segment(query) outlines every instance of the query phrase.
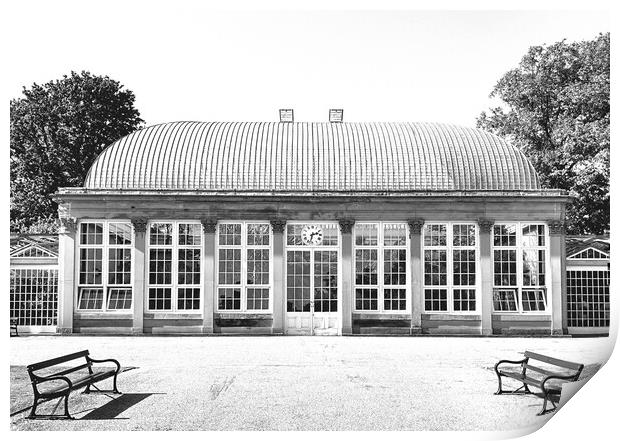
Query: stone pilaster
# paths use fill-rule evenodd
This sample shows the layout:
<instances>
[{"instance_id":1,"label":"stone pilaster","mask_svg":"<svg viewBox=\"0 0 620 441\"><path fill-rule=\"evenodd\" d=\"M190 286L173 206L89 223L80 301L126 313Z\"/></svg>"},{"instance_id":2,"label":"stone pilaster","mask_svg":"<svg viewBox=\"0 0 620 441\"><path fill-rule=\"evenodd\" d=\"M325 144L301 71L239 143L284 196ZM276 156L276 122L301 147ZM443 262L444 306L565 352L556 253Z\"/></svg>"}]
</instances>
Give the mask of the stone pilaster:
<instances>
[{"instance_id":1,"label":"stone pilaster","mask_svg":"<svg viewBox=\"0 0 620 441\"><path fill-rule=\"evenodd\" d=\"M75 277L76 263L76 232L77 222L75 218L69 217L62 217L60 221L58 265L58 332L61 334L71 334L73 331L73 325L74 303L76 284Z\"/></svg>"},{"instance_id":2,"label":"stone pilaster","mask_svg":"<svg viewBox=\"0 0 620 441\"><path fill-rule=\"evenodd\" d=\"M482 218L478 219L480 263L480 297L479 301L481 316L481 331L482 335L490 335L493 333L492 326L493 299L493 260L491 244L494 221L490 219Z\"/></svg>"},{"instance_id":3,"label":"stone pilaster","mask_svg":"<svg viewBox=\"0 0 620 441\"><path fill-rule=\"evenodd\" d=\"M216 244L217 220L213 218L203 218L201 221L204 233L203 255L204 269L203 294L203 319L202 332L205 334L212 334L214 329L214 312L217 299L217 295L216 291L217 283Z\"/></svg>"},{"instance_id":4,"label":"stone pilaster","mask_svg":"<svg viewBox=\"0 0 620 441\"><path fill-rule=\"evenodd\" d=\"M341 219L338 221L340 226L342 243L341 248L341 255L342 287L341 294L342 298L341 302L342 310L342 335L348 335L352 334L352 303L354 294L352 281L353 273L353 260L352 258L353 244L352 230L355 223L354 219Z\"/></svg>"},{"instance_id":5,"label":"stone pilaster","mask_svg":"<svg viewBox=\"0 0 620 441\"><path fill-rule=\"evenodd\" d=\"M146 258L145 254L146 248L146 229L148 220L144 218L135 218L131 219L134 230L134 263L132 275L133 279L133 315L132 334L142 334L144 329L144 305L146 293L145 294L146 286L145 282L146 276Z\"/></svg>"},{"instance_id":6,"label":"stone pilaster","mask_svg":"<svg viewBox=\"0 0 620 441\"><path fill-rule=\"evenodd\" d=\"M562 335L567 333L566 314L565 315L566 303L566 289L565 244L565 226L564 222L557 220L549 220L547 223L549 230L550 275L551 279L548 283L550 290L548 294L548 303L551 307L552 328L551 335Z\"/></svg>"},{"instance_id":7,"label":"stone pilaster","mask_svg":"<svg viewBox=\"0 0 620 441\"><path fill-rule=\"evenodd\" d=\"M410 309L411 313L411 334L420 334L422 330L421 318L423 310L423 273L422 244L422 232L425 220L417 218L408 220L410 243L410 267L411 279L410 283L411 295L411 305Z\"/></svg>"},{"instance_id":8,"label":"stone pilaster","mask_svg":"<svg viewBox=\"0 0 620 441\"><path fill-rule=\"evenodd\" d=\"M286 302L285 295L284 279L285 261L284 251L286 219L276 218L270 221L272 230L273 244L273 317L272 334L284 334L284 322Z\"/></svg>"}]
</instances>

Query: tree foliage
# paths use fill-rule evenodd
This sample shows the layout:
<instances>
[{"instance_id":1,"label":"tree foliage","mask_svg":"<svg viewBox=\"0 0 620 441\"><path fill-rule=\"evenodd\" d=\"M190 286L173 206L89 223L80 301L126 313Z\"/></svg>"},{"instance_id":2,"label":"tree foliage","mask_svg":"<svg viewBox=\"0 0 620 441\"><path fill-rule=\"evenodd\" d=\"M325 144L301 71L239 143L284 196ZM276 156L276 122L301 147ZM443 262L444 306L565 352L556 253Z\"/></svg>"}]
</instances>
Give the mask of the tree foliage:
<instances>
[{"instance_id":1,"label":"tree foliage","mask_svg":"<svg viewBox=\"0 0 620 441\"><path fill-rule=\"evenodd\" d=\"M531 47L518 66L504 75L492 90L491 97L502 99L503 105L482 113L477 121L478 126L513 141L531 160L545 187L568 190L575 199L567 208L568 232L572 234L599 234L609 229L610 211L609 198L610 146L610 38L608 34L600 34L595 40L570 43L562 41L549 46L537 46Z\"/></svg>"},{"instance_id":2,"label":"tree foliage","mask_svg":"<svg viewBox=\"0 0 620 441\"><path fill-rule=\"evenodd\" d=\"M138 129L143 122L134 106L135 96L118 82L106 76L92 75L88 72L71 72L70 76L41 85L35 83L28 89L24 88L22 97L10 101L10 130L11 230L18 232L54 232L57 206L50 197L60 187L82 186L88 170L97 156L109 143Z\"/></svg>"}]
</instances>

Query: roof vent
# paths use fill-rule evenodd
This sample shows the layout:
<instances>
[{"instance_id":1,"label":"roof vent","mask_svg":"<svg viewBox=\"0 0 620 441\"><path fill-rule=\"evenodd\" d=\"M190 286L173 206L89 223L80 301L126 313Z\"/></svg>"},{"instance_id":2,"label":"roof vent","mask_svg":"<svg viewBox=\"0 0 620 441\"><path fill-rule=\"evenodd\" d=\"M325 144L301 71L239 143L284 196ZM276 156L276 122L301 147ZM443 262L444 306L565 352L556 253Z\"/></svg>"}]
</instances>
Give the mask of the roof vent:
<instances>
[{"instance_id":1,"label":"roof vent","mask_svg":"<svg viewBox=\"0 0 620 441\"><path fill-rule=\"evenodd\" d=\"M343 121L343 109L330 109L329 112L329 122L332 123L342 123Z\"/></svg>"},{"instance_id":2,"label":"roof vent","mask_svg":"<svg viewBox=\"0 0 620 441\"><path fill-rule=\"evenodd\" d=\"M294 114L293 109L279 109L280 122L283 123L290 123L294 122Z\"/></svg>"}]
</instances>

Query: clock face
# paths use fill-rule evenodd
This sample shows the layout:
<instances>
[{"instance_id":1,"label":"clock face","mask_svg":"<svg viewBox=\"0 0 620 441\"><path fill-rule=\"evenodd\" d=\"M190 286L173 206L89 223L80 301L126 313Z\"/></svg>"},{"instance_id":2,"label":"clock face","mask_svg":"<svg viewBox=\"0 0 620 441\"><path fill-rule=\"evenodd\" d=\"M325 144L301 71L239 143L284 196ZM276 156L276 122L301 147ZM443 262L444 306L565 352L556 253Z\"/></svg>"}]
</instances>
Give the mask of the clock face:
<instances>
[{"instance_id":1,"label":"clock face","mask_svg":"<svg viewBox=\"0 0 620 441\"><path fill-rule=\"evenodd\" d=\"M308 225L302 229L301 236L302 240L305 245L321 245L323 238L323 232L321 228L317 226L312 225Z\"/></svg>"}]
</instances>

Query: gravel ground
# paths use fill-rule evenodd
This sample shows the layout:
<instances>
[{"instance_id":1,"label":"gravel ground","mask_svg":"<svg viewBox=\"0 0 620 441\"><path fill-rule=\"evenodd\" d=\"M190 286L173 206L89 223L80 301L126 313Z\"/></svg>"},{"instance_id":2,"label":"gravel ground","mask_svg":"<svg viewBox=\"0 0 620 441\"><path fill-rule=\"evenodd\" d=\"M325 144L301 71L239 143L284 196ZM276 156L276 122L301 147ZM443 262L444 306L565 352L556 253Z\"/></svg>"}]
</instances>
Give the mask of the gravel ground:
<instances>
[{"instance_id":1,"label":"gravel ground","mask_svg":"<svg viewBox=\"0 0 620 441\"><path fill-rule=\"evenodd\" d=\"M498 384L492 367L498 359L517 359L525 349L587 364L586 376L592 375L607 358L612 346L610 338L479 338L433 337L426 338L372 337L136 337L39 336L11 338L11 429L16 430L494 430L519 430L544 424L552 415L536 416L543 401L535 396L494 396ZM94 358L117 358L125 369L118 379L122 395L72 393L69 409L76 420L25 420L32 400L32 392L24 365L83 349L89 349ZM39 407L40 413L51 413L57 400ZM100 387L111 387L109 380Z\"/></svg>"}]
</instances>

